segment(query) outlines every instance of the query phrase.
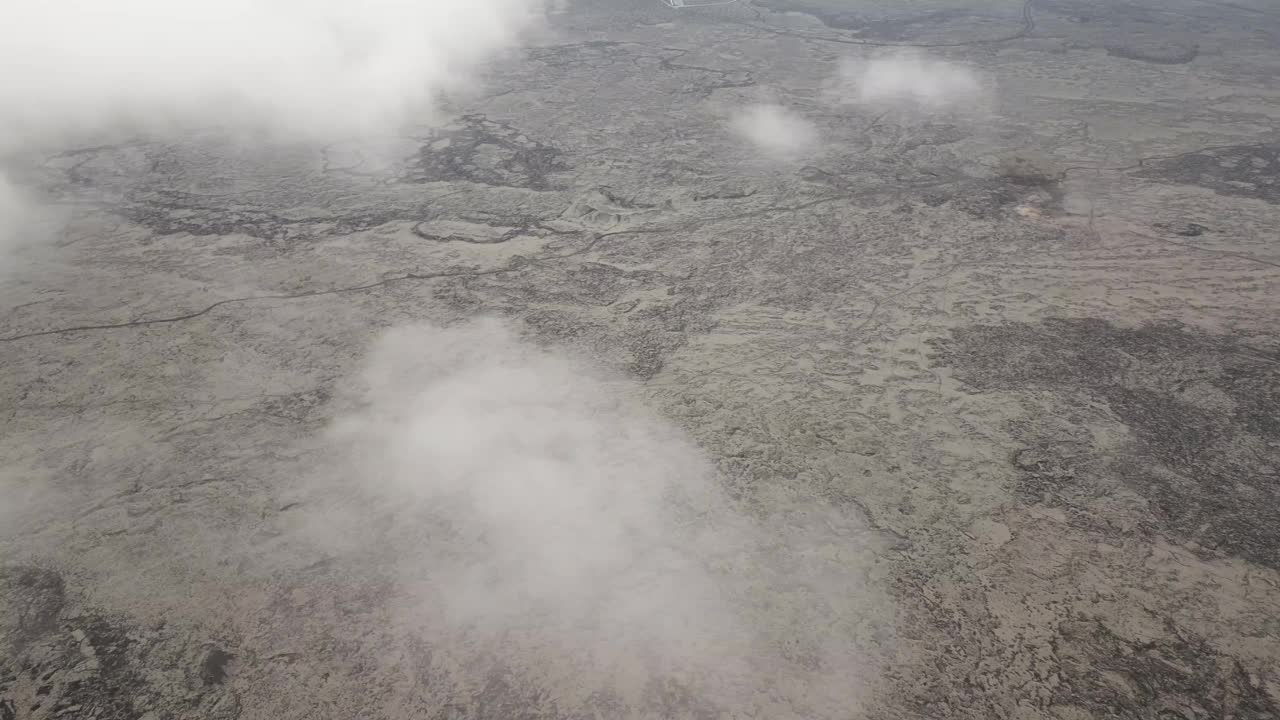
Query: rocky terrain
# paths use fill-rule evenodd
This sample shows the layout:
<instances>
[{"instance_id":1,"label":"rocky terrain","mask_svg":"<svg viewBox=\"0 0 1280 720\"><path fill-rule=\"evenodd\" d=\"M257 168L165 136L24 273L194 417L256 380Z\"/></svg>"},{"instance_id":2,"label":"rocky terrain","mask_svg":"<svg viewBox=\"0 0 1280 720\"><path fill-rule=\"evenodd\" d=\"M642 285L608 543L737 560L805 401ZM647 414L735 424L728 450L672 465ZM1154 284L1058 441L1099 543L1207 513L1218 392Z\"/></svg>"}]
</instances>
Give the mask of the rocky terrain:
<instances>
[{"instance_id":1,"label":"rocky terrain","mask_svg":"<svg viewBox=\"0 0 1280 720\"><path fill-rule=\"evenodd\" d=\"M0 491L0 720L35 718L945 718L1199 720L1280 718L1280 80L1280 10L1266 1L1171 0L1153 5L1079 0L990 1L967 9L928 0L892 3L766 0L682 11L640 0L596 0L555 18L556 37L494 65L485 91L450 108L451 122L391 140L377 152L348 144L246 152L211 133L180 144L144 141L67 150L30 171L62 214L58 243L26 251L27 269L0 284ZM332 422L354 411L352 383L384 329L416 324L450 328L480 316L502 318L517 343L579 358L601 375L597 392L653 415L695 447L727 503L717 522L752 528L707 536L731 542L726 604L752 633L751 649L667 651L656 641L634 641L671 662L626 675L627 658L557 654L554 634L511 625L503 637L480 636L414 604L434 577L404 571L411 526L392 508L360 515L370 545L326 547L312 479L333 476ZM832 103L827 83L841 61L901 47L983 71L999 88L986 114L922 113ZM763 160L730 131L727 117L762 98L788 106L820 130L822 147L790 162Z\"/></svg>"}]
</instances>

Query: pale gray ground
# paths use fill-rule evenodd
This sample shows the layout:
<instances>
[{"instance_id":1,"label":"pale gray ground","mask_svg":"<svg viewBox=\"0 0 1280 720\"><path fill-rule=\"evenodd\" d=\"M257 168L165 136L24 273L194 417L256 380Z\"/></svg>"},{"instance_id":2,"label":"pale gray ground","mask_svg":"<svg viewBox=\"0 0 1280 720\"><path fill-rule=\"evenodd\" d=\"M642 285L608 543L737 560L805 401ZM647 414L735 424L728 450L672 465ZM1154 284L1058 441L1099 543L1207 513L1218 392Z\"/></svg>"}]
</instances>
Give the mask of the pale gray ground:
<instances>
[{"instance_id":1,"label":"pale gray ground","mask_svg":"<svg viewBox=\"0 0 1280 720\"><path fill-rule=\"evenodd\" d=\"M0 718L783 717L733 700L700 698L681 677L652 682L630 705L538 673L544 660L517 652L472 673L462 646L404 630L395 573L328 560L313 547L283 554L276 540L299 507L289 488L323 461L317 434L337 413L339 390L380 328L416 321L447 323L483 314L507 317L532 341L568 348L615 372L614 389L679 424L709 455L738 511L797 547L810 540L785 515L799 497L830 514L820 541L858 577L850 602L786 626L759 606L753 624L848 642L860 662L811 671L860 688L846 715L873 718L1280 719L1280 92L1280 9L1265 0L991 2L978 11L941 3L768 0L679 13L652 2L590 2L557 20L562 39L495 66L487 93L456 108L454 125L387 144L384 161L347 147L240 155L211 139L178 146L141 143L84 149L50 158L38 175L72 217L57 246L32 249L29 268L0 289L0 455L13 492L5 507ZM880 45L931 45L934 56L981 66L1000 82L993 118L923 118L830 107L821 89L841 56L862 57ZM758 161L728 129L727 116L765 93L818 124L823 150L790 166ZM804 679L800 659L778 673Z\"/></svg>"}]
</instances>

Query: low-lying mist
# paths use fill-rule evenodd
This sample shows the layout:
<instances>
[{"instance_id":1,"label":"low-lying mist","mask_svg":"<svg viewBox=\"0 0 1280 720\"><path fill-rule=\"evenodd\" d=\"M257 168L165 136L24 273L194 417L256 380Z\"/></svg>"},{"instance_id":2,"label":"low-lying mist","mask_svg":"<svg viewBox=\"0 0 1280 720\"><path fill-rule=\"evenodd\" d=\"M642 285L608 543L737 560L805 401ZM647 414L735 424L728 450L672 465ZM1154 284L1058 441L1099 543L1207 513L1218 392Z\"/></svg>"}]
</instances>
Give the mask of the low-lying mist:
<instances>
[{"instance_id":1,"label":"low-lying mist","mask_svg":"<svg viewBox=\"0 0 1280 720\"><path fill-rule=\"evenodd\" d=\"M19 230L28 212L28 203L16 186L5 175L0 166L0 257L9 252L19 236ZM0 278L3 278L4 266L0 263Z\"/></svg>"},{"instance_id":2,"label":"low-lying mist","mask_svg":"<svg viewBox=\"0 0 1280 720\"><path fill-rule=\"evenodd\" d=\"M312 486L301 537L340 556L396 568L396 581L411 599L398 620L449 661L458 688L484 687L487 672L511 672L548 694L561 710L593 708L605 696L629 711L616 717L670 717L671 708L655 711L654 688L679 687L685 714L729 712L732 716L815 718L850 716L873 668L866 641L885 609L868 580L871 541L856 517L828 506L780 494L768 518L748 518L723 494L709 459L675 427L624 395L625 381L608 380L580 361L521 341L501 322L483 321L455 328L409 327L391 331L377 343L328 438L339 469L330 480Z\"/></svg>"}]
</instances>

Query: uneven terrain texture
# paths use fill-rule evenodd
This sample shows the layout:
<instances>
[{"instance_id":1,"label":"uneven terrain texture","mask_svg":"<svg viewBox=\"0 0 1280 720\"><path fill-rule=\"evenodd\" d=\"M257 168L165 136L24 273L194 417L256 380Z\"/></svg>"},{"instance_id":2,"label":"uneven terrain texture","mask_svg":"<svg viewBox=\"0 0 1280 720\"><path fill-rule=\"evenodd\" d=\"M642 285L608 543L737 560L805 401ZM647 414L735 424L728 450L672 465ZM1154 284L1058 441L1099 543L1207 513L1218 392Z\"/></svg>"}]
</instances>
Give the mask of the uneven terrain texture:
<instances>
[{"instance_id":1,"label":"uneven terrain texture","mask_svg":"<svg viewBox=\"0 0 1280 720\"><path fill-rule=\"evenodd\" d=\"M0 499L0 718L669 718L1280 719L1280 50L1280 9L1266 1L995 0L961 9L954 3L761 0L683 12L640 0L595 0L556 18L555 37L493 66L485 90L451 108L452 123L389 141L375 153L353 145L243 153L210 135L178 146L144 142L78 149L48 159L35 175L68 217L57 243L27 251L27 269L0 284L0 469L13 497ZM504 317L526 341L590 359L612 392L672 423L706 453L736 514L777 536L782 566L824 559L789 592L743 610L778 670L776 698L699 691L689 677L650 675L634 693L615 693L588 670L564 671L515 634L486 660L466 636L438 636L406 619L409 596L395 567L338 560L290 535L294 514L308 512L297 483L327 463L323 430L340 413L344 385L381 329L411 323L449 324L480 316ZM888 46L911 46L991 74L999 87L988 115L923 115L832 104L826 84L841 57L864 58ZM734 111L759 100L783 104L818 125L821 149L788 163L762 160L728 129ZM843 709L802 703L814 679L858 689ZM830 577L849 602L813 603L798 586ZM827 636L842 649L805 658ZM777 591L786 576L747 573Z\"/></svg>"}]
</instances>

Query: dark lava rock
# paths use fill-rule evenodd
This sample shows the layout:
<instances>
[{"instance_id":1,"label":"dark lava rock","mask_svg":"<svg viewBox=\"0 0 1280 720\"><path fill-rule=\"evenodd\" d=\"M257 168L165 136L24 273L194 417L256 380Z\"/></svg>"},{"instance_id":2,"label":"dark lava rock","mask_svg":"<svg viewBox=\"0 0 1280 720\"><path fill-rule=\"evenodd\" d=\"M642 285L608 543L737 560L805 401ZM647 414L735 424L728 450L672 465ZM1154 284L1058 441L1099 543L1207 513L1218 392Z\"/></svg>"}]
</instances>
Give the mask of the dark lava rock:
<instances>
[{"instance_id":1,"label":"dark lava rock","mask_svg":"<svg viewBox=\"0 0 1280 720\"><path fill-rule=\"evenodd\" d=\"M1196 237L1201 235L1208 231L1208 227L1192 222L1186 222L1177 221L1166 223L1158 223L1153 226L1162 231L1176 235L1186 237Z\"/></svg>"},{"instance_id":2,"label":"dark lava rock","mask_svg":"<svg viewBox=\"0 0 1280 720\"><path fill-rule=\"evenodd\" d=\"M234 656L221 648L213 647L205 656L201 663L200 672L201 681L205 686L222 684L227 678L227 666Z\"/></svg>"},{"instance_id":3,"label":"dark lava rock","mask_svg":"<svg viewBox=\"0 0 1280 720\"><path fill-rule=\"evenodd\" d=\"M1280 485L1275 482L1280 469L1280 353L1186 326L1165 324L1124 327L1100 319L1081 318L959 327L949 340L935 342L934 362L955 368L957 377L974 390L1051 391L1071 396L1085 395L1105 404L1133 435L1125 449L1106 452L1106 471L1077 464L1075 457L1088 458L1089 452L1060 452L1054 447L1031 447L1010 458L1021 474L1020 496L1032 503L1091 480L1087 476L1101 471L1146 499L1153 531L1181 543L1193 543L1205 557L1239 557L1270 568L1280 567ZM1216 394L1230 403L1205 403L1187 389L1197 387Z\"/></svg>"},{"instance_id":4,"label":"dark lava rock","mask_svg":"<svg viewBox=\"0 0 1280 720\"><path fill-rule=\"evenodd\" d=\"M1132 40L1124 43L1109 46L1105 49L1109 55L1126 59L1164 65L1173 65L1189 63L1199 55L1199 47L1195 44L1169 43L1153 41Z\"/></svg>"}]
</instances>

